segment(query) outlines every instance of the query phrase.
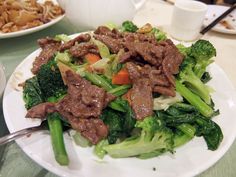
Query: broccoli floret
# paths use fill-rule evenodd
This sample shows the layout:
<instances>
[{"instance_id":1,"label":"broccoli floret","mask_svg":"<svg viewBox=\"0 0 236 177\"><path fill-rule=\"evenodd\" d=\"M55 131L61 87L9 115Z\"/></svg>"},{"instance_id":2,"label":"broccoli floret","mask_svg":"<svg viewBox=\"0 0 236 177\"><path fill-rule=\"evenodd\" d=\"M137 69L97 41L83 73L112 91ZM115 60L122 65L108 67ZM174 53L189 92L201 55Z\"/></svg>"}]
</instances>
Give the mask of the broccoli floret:
<instances>
[{"instance_id":1,"label":"broccoli floret","mask_svg":"<svg viewBox=\"0 0 236 177\"><path fill-rule=\"evenodd\" d=\"M208 104L212 103L211 102L210 90L208 86L207 86L202 82L198 76L196 76L193 70L194 64L195 64L193 58L188 56L186 57L185 57L184 61L181 65L181 69L179 75L178 73L178 78L181 83L183 83L194 92L199 96Z\"/></svg>"},{"instance_id":2,"label":"broccoli floret","mask_svg":"<svg viewBox=\"0 0 236 177\"><path fill-rule=\"evenodd\" d=\"M192 48L188 47L187 47L182 44L177 44L176 46L180 53L181 53L185 56L186 56L190 53L190 49Z\"/></svg>"},{"instance_id":3,"label":"broccoli floret","mask_svg":"<svg viewBox=\"0 0 236 177\"><path fill-rule=\"evenodd\" d=\"M154 34L155 37L158 42L162 41L167 39L166 33L156 28L152 28L152 29L151 33Z\"/></svg>"},{"instance_id":4,"label":"broccoli floret","mask_svg":"<svg viewBox=\"0 0 236 177\"><path fill-rule=\"evenodd\" d=\"M26 109L30 109L30 108L43 102L43 95L40 89L39 83L38 82L37 77L33 76L35 77L29 78L31 79L26 80L23 88L23 97L25 104Z\"/></svg>"},{"instance_id":5,"label":"broccoli floret","mask_svg":"<svg viewBox=\"0 0 236 177\"><path fill-rule=\"evenodd\" d=\"M172 131L169 129L160 125L160 123L157 118L153 117L149 117L149 118L143 120L143 122L139 121L136 123L136 127L137 127L141 128L141 132L140 136L137 137L137 136L129 138L118 144L114 144L110 145L104 147L104 150L111 156L115 158L121 158L134 156L138 156L144 154L150 153L158 150L162 150L164 149L168 150L172 150L173 144L173 138L172 140L173 135ZM154 127L151 126L153 125Z\"/></svg>"},{"instance_id":6,"label":"broccoli floret","mask_svg":"<svg viewBox=\"0 0 236 177\"><path fill-rule=\"evenodd\" d=\"M132 21L126 21L122 23L122 31L131 32L135 32L139 29L138 28Z\"/></svg>"},{"instance_id":7,"label":"broccoli floret","mask_svg":"<svg viewBox=\"0 0 236 177\"><path fill-rule=\"evenodd\" d=\"M37 78L42 92L44 96L45 101L46 100L51 97L54 97L58 98L65 94L66 92L66 87L63 82L60 71L59 70L57 64L55 60L51 60L46 64L42 65L37 75Z\"/></svg>"},{"instance_id":8,"label":"broccoli floret","mask_svg":"<svg viewBox=\"0 0 236 177\"><path fill-rule=\"evenodd\" d=\"M196 65L195 65L193 70L197 77L201 78L203 74L206 70L206 68L209 64L213 62L212 57L216 56L216 50L214 46L208 41L204 40L199 40L191 46L191 48L190 55L194 57L196 61Z\"/></svg>"}]
</instances>

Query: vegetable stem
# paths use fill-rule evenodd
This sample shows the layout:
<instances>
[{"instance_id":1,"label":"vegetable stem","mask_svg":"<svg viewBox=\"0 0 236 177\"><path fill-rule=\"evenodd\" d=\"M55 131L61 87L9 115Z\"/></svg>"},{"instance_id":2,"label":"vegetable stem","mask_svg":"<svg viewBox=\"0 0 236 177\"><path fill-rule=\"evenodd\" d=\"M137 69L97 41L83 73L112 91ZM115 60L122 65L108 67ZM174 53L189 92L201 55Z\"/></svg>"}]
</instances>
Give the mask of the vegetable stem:
<instances>
[{"instance_id":1,"label":"vegetable stem","mask_svg":"<svg viewBox=\"0 0 236 177\"><path fill-rule=\"evenodd\" d=\"M52 113L47 116L47 120L49 127L51 137L51 141L55 158L57 162L61 165L65 165L65 166L69 164L69 159L65 148L63 136L62 124L60 119L59 116L61 116L57 113Z\"/></svg>"},{"instance_id":2,"label":"vegetable stem","mask_svg":"<svg viewBox=\"0 0 236 177\"><path fill-rule=\"evenodd\" d=\"M191 104L203 115L207 117L211 117L212 116L214 112L212 108L209 106L203 101L202 101L200 97L193 93L186 87L177 80L176 81L176 88L177 92L178 92Z\"/></svg>"},{"instance_id":3,"label":"vegetable stem","mask_svg":"<svg viewBox=\"0 0 236 177\"><path fill-rule=\"evenodd\" d=\"M98 75L93 73L85 72L85 78L90 81L94 84L103 88L107 91L111 90L113 87L104 79Z\"/></svg>"}]
</instances>

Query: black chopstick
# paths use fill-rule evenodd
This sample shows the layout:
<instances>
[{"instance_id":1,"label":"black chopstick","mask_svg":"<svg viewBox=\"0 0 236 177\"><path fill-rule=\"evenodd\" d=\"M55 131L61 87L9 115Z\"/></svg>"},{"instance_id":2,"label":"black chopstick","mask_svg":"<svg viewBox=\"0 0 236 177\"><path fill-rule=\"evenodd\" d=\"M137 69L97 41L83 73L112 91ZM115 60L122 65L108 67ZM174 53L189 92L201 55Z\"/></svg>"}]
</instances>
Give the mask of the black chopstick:
<instances>
[{"instance_id":1,"label":"black chopstick","mask_svg":"<svg viewBox=\"0 0 236 177\"><path fill-rule=\"evenodd\" d=\"M233 4L232 6L221 15L217 18L211 23L199 32L202 34L203 35L207 32L212 28L220 21L230 13L236 8L236 4Z\"/></svg>"}]
</instances>

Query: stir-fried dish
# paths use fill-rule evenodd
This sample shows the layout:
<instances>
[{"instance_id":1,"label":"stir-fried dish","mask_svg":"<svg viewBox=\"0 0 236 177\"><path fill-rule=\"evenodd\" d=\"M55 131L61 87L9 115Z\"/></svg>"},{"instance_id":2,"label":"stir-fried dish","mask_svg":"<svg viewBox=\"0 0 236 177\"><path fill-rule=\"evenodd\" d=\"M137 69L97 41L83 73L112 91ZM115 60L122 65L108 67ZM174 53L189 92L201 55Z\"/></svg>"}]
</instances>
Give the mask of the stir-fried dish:
<instances>
[{"instance_id":1,"label":"stir-fried dish","mask_svg":"<svg viewBox=\"0 0 236 177\"><path fill-rule=\"evenodd\" d=\"M163 32L149 24L139 28L130 21L125 21L121 29L104 26L99 26L94 32L79 34L72 39L65 35L58 35L54 38L46 37L37 41L42 50L35 59L31 70L34 76L25 81L23 93L25 105L28 111L26 117L31 118L47 119L49 126L55 158L62 166L69 163L63 140L63 127L70 127L77 132L74 136L75 143L83 147L94 146L95 154L102 158L107 154L114 158L135 157L145 159L155 157L166 152L174 152L174 149L188 142L196 136L202 136L205 140L209 150L217 150L223 138L222 130L211 118L219 114L219 110L215 110L211 94L213 90L206 83L212 78L206 70L207 66L213 62L213 57L217 54L214 47L209 41L199 40L187 48L181 44L175 45Z\"/></svg>"},{"instance_id":2,"label":"stir-fried dish","mask_svg":"<svg viewBox=\"0 0 236 177\"><path fill-rule=\"evenodd\" d=\"M6 33L19 31L31 28L42 25L49 22L54 19L64 14L64 10L58 5L54 4L51 0L47 0L43 3L40 3L36 0L0 0L0 32Z\"/></svg>"}]
</instances>

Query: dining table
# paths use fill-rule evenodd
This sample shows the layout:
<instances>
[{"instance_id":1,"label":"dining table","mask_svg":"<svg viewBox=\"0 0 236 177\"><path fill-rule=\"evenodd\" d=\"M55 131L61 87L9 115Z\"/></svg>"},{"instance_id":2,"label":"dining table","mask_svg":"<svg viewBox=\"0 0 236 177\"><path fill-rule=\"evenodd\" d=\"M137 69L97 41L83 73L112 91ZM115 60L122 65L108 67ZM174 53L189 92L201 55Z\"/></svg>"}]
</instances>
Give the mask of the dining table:
<instances>
[{"instance_id":1,"label":"dining table","mask_svg":"<svg viewBox=\"0 0 236 177\"><path fill-rule=\"evenodd\" d=\"M2 39L0 39L0 63L2 63L5 68L5 73L8 80L9 78L18 64L22 62L27 56L38 48L37 39L47 36L53 37L57 34L66 34L68 35L80 32L82 31L74 26L65 18L56 24L40 31L30 34L18 37ZM43 168L24 153L15 141L7 144L0 146L0 177L53 177L58 176ZM235 88L236 86L236 35L220 33L219 32L209 31L202 38L210 41L215 47L217 51L217 55L215 58L215 63L222 68ZM144 6L138 11L134 17L133 22L139 26L149 23L153 25L161 28L168 33L170 26L171 19L173 8L173 4L159 0L147 0ZM234 142L224 156L211 167L199 175L199 177L236 177L236 170L235 166L236 162L236 142ZM3 136L9 133L4 118L2 103L2 99L1 97L0 108L0 136ZM14 116L17 120L17 115ZM18 105L12 105L13 107ZM233 115L236 119L236 115Z\"/></svg>"}]
</instances>

